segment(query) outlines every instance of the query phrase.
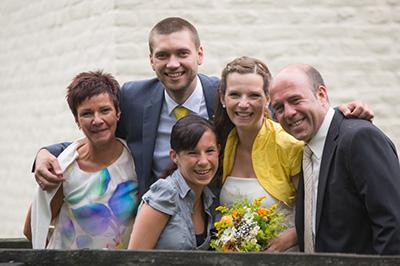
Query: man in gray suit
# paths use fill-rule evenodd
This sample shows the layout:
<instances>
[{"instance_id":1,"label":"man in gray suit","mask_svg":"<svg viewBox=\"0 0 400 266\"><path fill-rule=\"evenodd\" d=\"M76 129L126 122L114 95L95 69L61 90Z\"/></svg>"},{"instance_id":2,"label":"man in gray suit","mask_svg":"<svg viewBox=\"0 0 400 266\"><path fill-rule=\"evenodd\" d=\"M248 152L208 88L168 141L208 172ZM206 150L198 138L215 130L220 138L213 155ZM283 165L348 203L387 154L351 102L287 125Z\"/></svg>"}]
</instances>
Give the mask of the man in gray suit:
<instances>
[{"instance_id":1,"label":"man in gray suit","mask_svg":"<svg viewBox=\"0 0 400 266\"><path fill-rule=\"evenodd\" d=\"M305 142L302 171L298 188L296 212L296 226L300 250L308 252L328 252L370 254L400 254L400 170L399 161L395 147L388 137L372 124L364 120L346 118L338 111L330 107L326 88L319 72L311 66L296 63L285 68L274 77L270 86L270 98L278 120L284 129L296 138Z\"/></svg>"},{"instance_id":2,"label":"man in gray suit","mask_svg":"<svg viewBox=\"0 0 400 266\"><path fill-rule=\"evenodd\" d=\"M202 64L204 54L200 42L199 36L194 26L184 19L172 17L161 21L154 26L149 35L150 63L158 78L148 80L129 82L123 85L121 92L121 100L120 107L122 115L117 130L117 136L125 139L133 154L141 194L145 193L151 184L156 180L158 175L171 161L169 157L169 138L173 124L178 120L173 108L182 106L188 109L190 113L197 114L207 119L212 119L214 112L214 100L217 95L218 78L197 74L198 66ZM69 143L63 143L47 147L39 152L36 158L35 178L42 190L50 190L65 180L62 176L62 172L58 165L56 158ZM372 112L362 101L341 106L341 111L349 115L359 116L369 119L373 116Z\"/></svg>"}]
</instances>

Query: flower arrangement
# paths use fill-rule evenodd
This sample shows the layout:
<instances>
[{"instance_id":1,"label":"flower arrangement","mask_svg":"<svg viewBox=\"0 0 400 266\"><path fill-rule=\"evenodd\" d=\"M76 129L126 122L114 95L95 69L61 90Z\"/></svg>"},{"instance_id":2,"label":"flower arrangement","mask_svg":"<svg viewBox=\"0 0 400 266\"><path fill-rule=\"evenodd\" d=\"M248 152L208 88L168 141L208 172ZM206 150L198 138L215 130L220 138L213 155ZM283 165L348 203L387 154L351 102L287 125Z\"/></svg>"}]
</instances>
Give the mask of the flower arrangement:
<instances>
[{"instance_id":1,"label":"flower arrangement","mask_svg":"<svg viewBox=\"0 0 400 266\"><path fill-rule=\"evenodd\" d=\"M266 197L262 196L254 200L254 203L248 203L247 201L234 203L231 208L221 206L216 209L223 213L223 216L220 221L215 223L217 232L216 235L216 239L212 239L210 245L213 248L218 251L254 252L263 250L272 238L276 239L278 237L278 233L286 228L283 222L284 213L276 212L277 205L274 205L269 209L261 207L261 200Z\"/></svg>"}]
</instances>

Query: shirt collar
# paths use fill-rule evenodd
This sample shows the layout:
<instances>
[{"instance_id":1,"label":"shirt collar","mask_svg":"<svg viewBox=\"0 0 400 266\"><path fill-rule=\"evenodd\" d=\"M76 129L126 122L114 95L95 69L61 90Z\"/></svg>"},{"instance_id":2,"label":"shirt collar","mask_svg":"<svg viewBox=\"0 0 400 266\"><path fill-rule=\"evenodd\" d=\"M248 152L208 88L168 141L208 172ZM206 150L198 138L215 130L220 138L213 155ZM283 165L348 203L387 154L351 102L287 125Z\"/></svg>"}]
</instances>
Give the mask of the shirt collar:
<instances>
[{"instance_id":1,"label":"shirt collar","mask_svg":"<svg viewBox=\"0 0 400 266\"><path fill-rule=\"evenodd\" d=\"M170 116L176 106L180 106L184 107L189 110L195 113L200 113L200 109L203 95L203 90L202 85L200 79L196 76L197 80L197 84L195 89L191 95L189 97L184 103L180 105L175 102L168 94L165 89L164 92L165 99L167 106L168 113Z\"/></svg>"},{"instance_id":2,"label":"shirt collar","mask_svg":"<svg viewBox=\"0 0 400 266\"><path fill-rule=\"evenodd\" d=\"M335 112L333 108L331 106L325 116L324 120L315 136L313 137L307 145L309 146L315 156L320 160L322 157L323 150L327 134Z\"/></svg>"},{"instance_id":3,"label":"shirt collar","mask_svg":"<svg viewBox=\"0 0 400 266\"><path fill-rule=\"evenodd\" d=\"M171 177L175 179L177 184L177 189L180 196L182 198L186 197L187 193L188 194L191 190L193 195L192 196L194 201L194 199L195 194L193 191L187 184L181 173L179 169L176 169L171 176Z\"/></svg>"},{"instance_id":4,"label":"shirt collar","mask_svg":"<svg viewBox=\"0 0 400 266\"><path fill-rule=\"evenodd\" d=\"M195 194L193 190L187 184L179 169L176 169L172 175L170 176L175 179L177 184L177 189L179 194L181 198L186 198L184 197L189 196L194 203L195 198ZM207 209L211 206L213 202L216 197L212 191L207 187L209 186L204 186L203 191L203 196L204 208Z\"/></svg>"}]
</instances>

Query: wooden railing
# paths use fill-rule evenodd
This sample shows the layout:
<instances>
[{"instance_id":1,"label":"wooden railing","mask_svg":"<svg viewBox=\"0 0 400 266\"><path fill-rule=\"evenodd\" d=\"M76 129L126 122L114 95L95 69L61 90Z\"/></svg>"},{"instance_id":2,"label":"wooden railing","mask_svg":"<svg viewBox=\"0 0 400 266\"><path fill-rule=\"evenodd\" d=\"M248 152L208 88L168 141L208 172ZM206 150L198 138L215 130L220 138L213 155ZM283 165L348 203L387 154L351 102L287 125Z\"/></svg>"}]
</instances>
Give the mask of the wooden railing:
<instances>
[{"instance_id":1,"label":"wooden railing","mask_svg":"<svg viewBox=\"0 0 400 266\"><path fill-rule=\"evenodd\" d=\"M400 265L400 256L374 256L339 254L319 253L315 254L293 253L225 253L209 251L149 251L109 250L34 250L30 249L30 243L22 239L0 239L0 266L4 263L11 263L14 265L155 265L159 266L164 265L225 265L229 266L244 265L308 265L306 266L318 265Z\"/></svg>"}]
</instances>

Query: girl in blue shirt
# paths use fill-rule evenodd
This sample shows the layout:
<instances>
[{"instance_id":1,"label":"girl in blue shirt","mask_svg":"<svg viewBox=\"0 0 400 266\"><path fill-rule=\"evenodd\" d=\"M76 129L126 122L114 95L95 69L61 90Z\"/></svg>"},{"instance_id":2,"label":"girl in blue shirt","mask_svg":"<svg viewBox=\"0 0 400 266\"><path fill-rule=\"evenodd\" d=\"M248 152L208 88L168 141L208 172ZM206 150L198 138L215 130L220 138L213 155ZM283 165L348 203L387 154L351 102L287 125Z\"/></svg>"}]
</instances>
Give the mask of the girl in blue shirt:
<instances>
[{"instance_id":1,"label":"girl in blue shirt","mask_svg":"<svg viewBox=\"0 0 400 266\"><path fill-rule=\"evenodd\" d=\"M161 178L151 186L149 191L143 197L132 233L128 249L159 249L192 250L207 250L211 235L210 231L214 222L213 218L215 209L218 205L217 198L207 186L216 174L218 167L218 158L220 147L217 142L213 126L210 122L199 116L190 115L180 119L174 126L171 135L171 145L170 156L173 161L173 166L166 170L162 176L167 178Z\"/></svg>"}]
</instances>

